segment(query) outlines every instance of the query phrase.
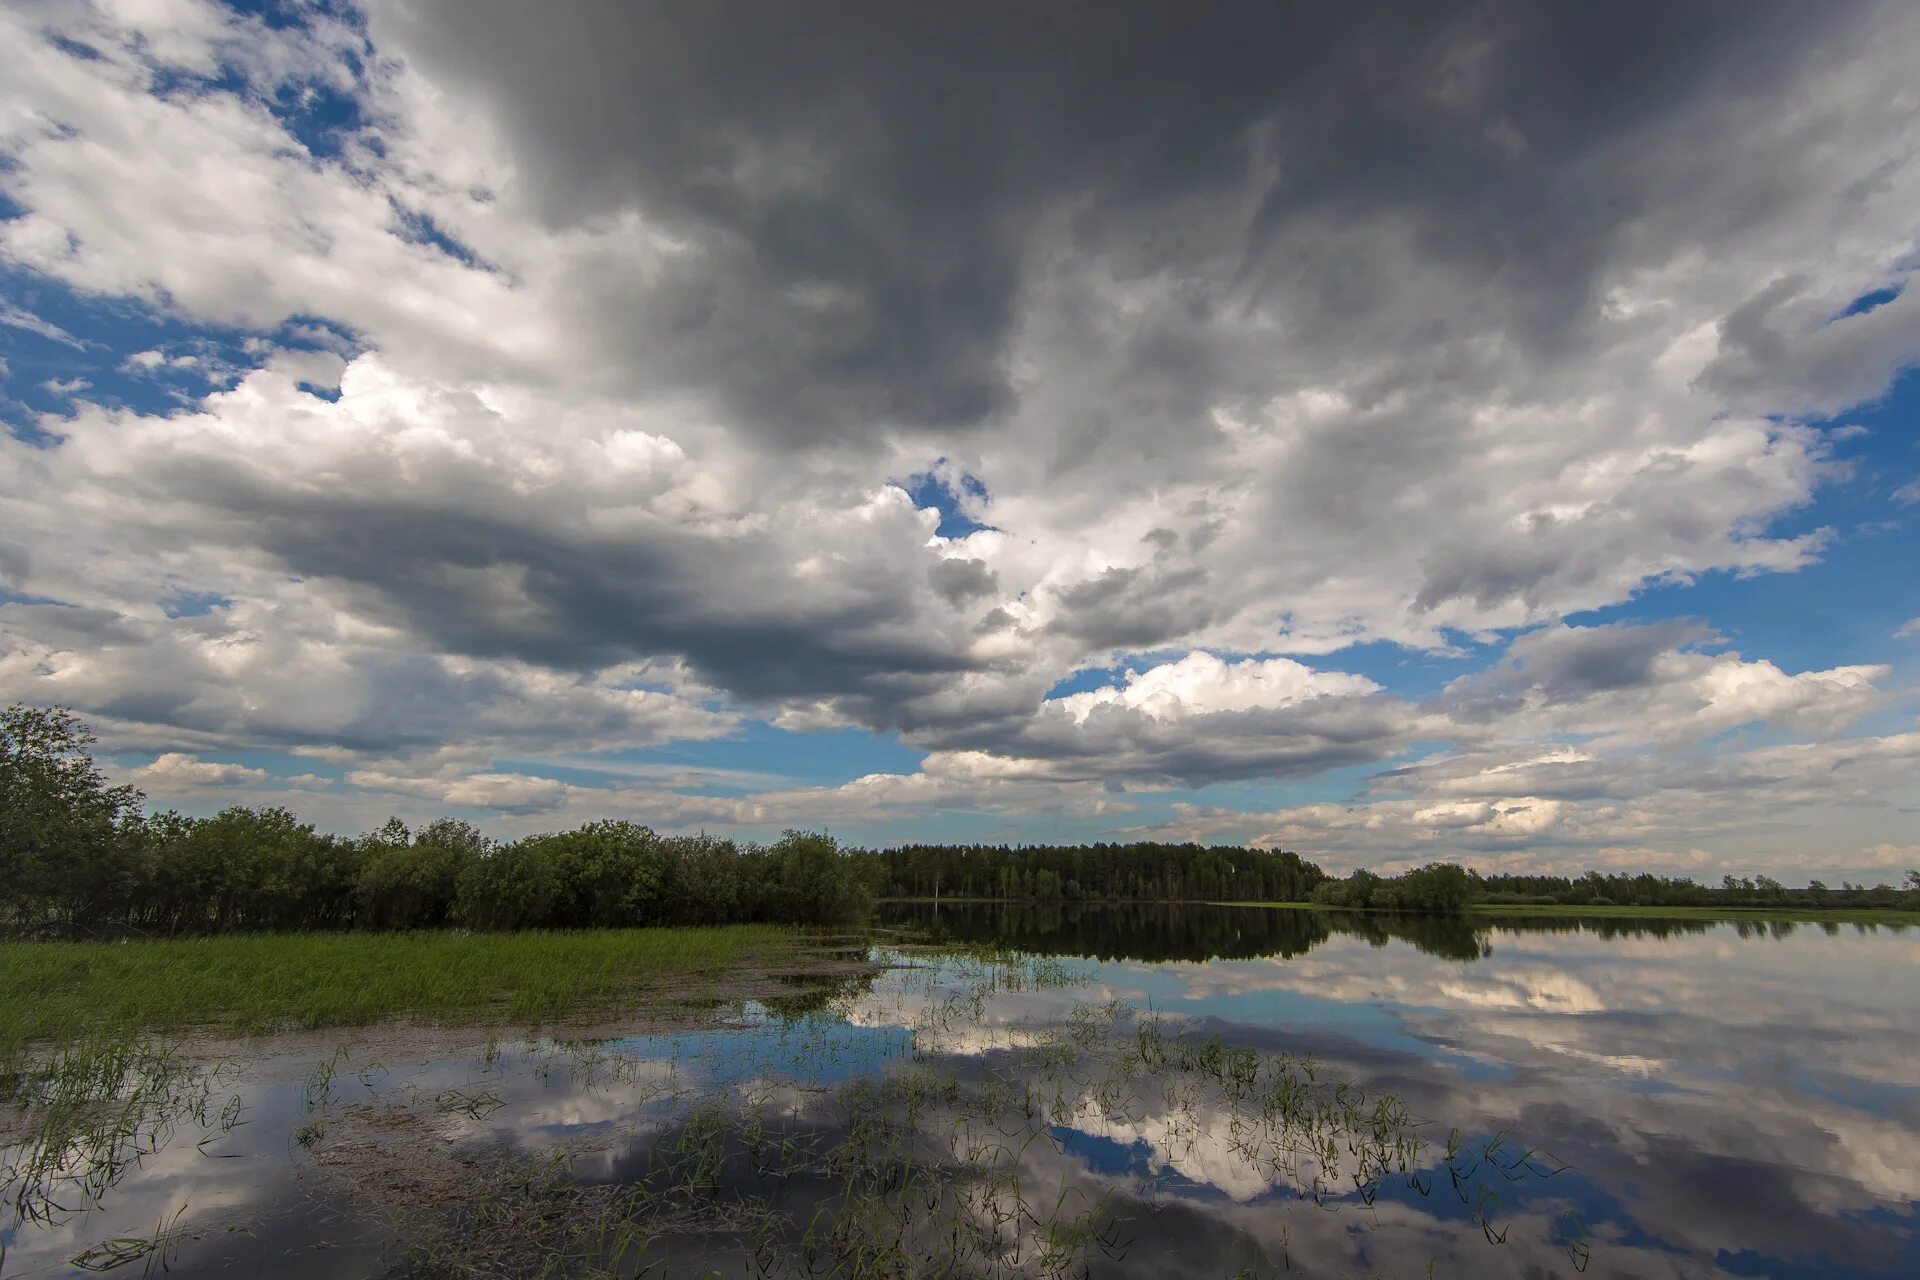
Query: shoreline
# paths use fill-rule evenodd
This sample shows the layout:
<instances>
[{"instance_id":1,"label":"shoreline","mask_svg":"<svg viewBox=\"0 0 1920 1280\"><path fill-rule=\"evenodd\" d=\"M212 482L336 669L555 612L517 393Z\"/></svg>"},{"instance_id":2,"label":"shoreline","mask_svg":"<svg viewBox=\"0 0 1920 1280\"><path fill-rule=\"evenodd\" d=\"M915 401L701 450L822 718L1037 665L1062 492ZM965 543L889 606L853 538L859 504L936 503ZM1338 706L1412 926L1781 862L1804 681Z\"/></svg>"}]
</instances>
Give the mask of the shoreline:
<instances>
[{"instance_id":1,"label":"shoreline","mask_svg":"<svg viewBox=\"0 0 1920 1280\"><path fill-rule=\"evenodd\" d=\"M1470 903L1458 918L1511 919L1658 919L1733 922L1767 922L1920 925L1920 910L1897 907L1851 907L1817 908L1761 905L1757 906L1514 904ZM1388 909L1344 907L1296 901L1125 899L1121 900L1011 899L944 897L940 899L901 897L877 899L877 905L1036 905L1202 907L1249 907L1317 912L1418 916L1434 914L1397 912Z\"/></svg>"}]
</instances>

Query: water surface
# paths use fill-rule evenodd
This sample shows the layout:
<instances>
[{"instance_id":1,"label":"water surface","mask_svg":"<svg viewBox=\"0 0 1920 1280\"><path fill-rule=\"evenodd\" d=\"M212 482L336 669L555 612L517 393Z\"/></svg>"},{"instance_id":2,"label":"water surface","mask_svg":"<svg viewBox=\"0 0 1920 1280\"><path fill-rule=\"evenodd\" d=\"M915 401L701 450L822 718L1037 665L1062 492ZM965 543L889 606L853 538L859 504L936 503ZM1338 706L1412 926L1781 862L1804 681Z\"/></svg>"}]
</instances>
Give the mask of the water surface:
<instances>
[{"instance_id":1,"label":"water surface","mask_svg":"<svg viewBox=\"0 0 1920 1280\"><path fill-rule=\"evenodd\" d=\"M0 1275L75 1275L118 1256L102 1244L124 1236L128 1270L249 1275L509 1274L592 1255L650 1275L887 1274L834 1252L893 1233L897 1260L956 1260L969 1274L1134 1276L1333 1275L1912 1276L1920 1273L1920 931L1883 927L1578 921L1493 923L1348 917L1280 909L1072 907L897 907L886 921L936 945L873 980L731 1010L711 1026L583 1044L541 1039L410 1058L355 1052L243 1060L222 1070L199 1103L144 1132L106 1178L59 1183L6 1222ZM566 1216L597 1230L516 1255ZM615 1238L639 1205L645 1231ZM1003 949L1060 960L1012 962Z\"/></svg>"}]
</instances>

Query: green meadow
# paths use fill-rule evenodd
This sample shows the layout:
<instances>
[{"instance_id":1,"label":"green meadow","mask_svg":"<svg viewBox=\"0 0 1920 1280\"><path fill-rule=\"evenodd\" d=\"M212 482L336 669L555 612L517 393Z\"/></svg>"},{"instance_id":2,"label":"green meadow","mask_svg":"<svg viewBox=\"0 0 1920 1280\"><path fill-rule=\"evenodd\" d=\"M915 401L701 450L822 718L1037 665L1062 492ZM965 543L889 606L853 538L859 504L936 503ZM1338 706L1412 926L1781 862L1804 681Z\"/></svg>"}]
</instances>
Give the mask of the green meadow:
<instances>
[{"instance_id":1,"label":"green meadow","mask_svg":"<svg viewBox=\"0 0 1920 1280\"><path fill-rule=\"evenodd\" d=\"M1806 908L1787 906L1742 906L1538 904L1504 904L1477 902L1466 904L1463 910L1470 917L1496 920L1500 918L1551 919L1611 919L1685 920L1709 922L1791 922L1810 923L1920 925L1920 910L1870 907ZM1336 910L1320 902L1218 902L1205 905L1250 906L1307 911Z\"/></svg>"},{"instance_id":2,"label":"green meadow","mask_svg":"<svg viewBox=\"0 0 1920 1280\"><path fill-rule=\"evenodd\" d=\"M776 970L803 963L815 936L771 924L734 926L472 934L461 932L238 934L170 940L0 942L0 1045L143 1032L242 1034L363 1025L394 1019L447 1023L501 1022L519 1025L618 1015L663 989L686 990L751 971Z\"/></svg>"}]
</instances>

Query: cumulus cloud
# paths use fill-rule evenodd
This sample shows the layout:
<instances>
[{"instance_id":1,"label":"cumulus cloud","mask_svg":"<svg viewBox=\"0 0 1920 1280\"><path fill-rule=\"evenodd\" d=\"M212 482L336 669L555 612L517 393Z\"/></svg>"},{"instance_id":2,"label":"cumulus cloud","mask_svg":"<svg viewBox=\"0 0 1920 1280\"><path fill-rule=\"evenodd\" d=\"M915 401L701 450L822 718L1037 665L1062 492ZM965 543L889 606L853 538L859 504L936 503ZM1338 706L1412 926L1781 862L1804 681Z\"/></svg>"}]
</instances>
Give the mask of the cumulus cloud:
<instances>
[{"instance_id":1,"label":"cumulus cloud","mask_svg":"<svg viewBox=\"0 0 1920 1280\"><path fill-rule=\"evenodd\" d=\"M1331 868L1366 866L1391 872L1439 858L1457 859L1486 871L1551 872L1588 864L1689 875L1761 869L1789 875L1858 873L1888 864L1883 853L1857 845L1847 833L1864 821L1888 830L1910 829L1907 818L1919 798L1913 781L1920 756L1920 733L1790 744L1714 753L1600 755L1570 748L1513 760L1492 752L1437 756L1375 778L1370 793L1352 803L1316 802L1256 813L1178 802L1172 819L1140 833L1191 839L1235 838L1317 854Z\"/></svg>"},{"instance_id":2,"label":"cumulus cloud","mask_svg":"<svg viewBox=\"0 0 1920 1280\"><path fill-rule=\"evenodd\" d=\"M1288 658L1227 660L1204 651L1140 671L1128 670L1118 683L1045 700L1016 731L995 733L991 747L951 747L930 755L924 771L949 776L1099 781L1204 782L1229 778L1295 776L1386 756L1410 737L1419 718L1414 708L1384 695L1381 687L1365 677L1315 670Z\"/></svg>"},{"instance_id":3,"label":"cumulus cloud","mask_svg":"<svg viewBox=\"0 0 1920 1280\"><path fill-rule=\"evenodd\" d=\"M1886 665L1849 666L1789 675L1768 660L1747 661L1737 653L1707 654L1693 648L1712 638L1695 624L1668 623L1643 626L1625 624L1591 627L1552 626L1517 637L1502 660L1487 672L1453 681L1444 697L1452 717L1484 722L1510 734L1518 731L1575 733L1596 738L1602 747L1652 741L1692 742L1757 722L1813 734L1836 733L1883 700L1875 682L1889 674Z\"/></svg>"},{"instance_id":4,"label":"cumulus cloud","mask_svg":"<svg viewBox=\"0 0 1920 1280\"><path fill-rule=\"evenodd\" d=\"M268 777L266 770L232 763L202 760L190 753L166 752L158 756L151 762L132 771L130 776L136 783L158 785L179 789L194 789L208 787L224 787L261 782Z\"/></svg>"},{"instance_id":5,"label":"cumulus cloud","mask_svg":"<svg viewBox=\"0 0 1920 1280\"><path fill-rule=\"evenodd\" d=\"M70 702L145 749L270 744L345 760L373 790L515 814L565 813L596 800L514 764L566 749L615 752L724 735L752 722L885 733L928 755L921 770L729 800L662 790L647 801L689 821L913 812L946 804L1120 815L1122 789L1306 776L1439 741L1517 777L1564 738L1611 760L1755 727L1823 742L1878 704L1879 666L1795 672L1717 646L1705 627L1576 628L1556 619L1713 572L1791 573L1818 560L1830 532L1777 525L1840 472L1822 417L1880 392L1920 348L1920 292L1906 288L1920 200L1908 58L1920 21L1910 6L1762 4L1731 25L1649 3L1606 12L1410 5L1389 22L1230 3L1196 26L1148 5L1105 5L1075 21L829 7L801 19L727 3L673 11L587 3L556 23L515 4L371 0L362 14L269 24L196 0L157 6L10 6L0 28L0 259L50 286L246 336L250 370L217 365L189 340L103 355L103 370L218 373L218 384L160 415L74 390L73 408L0 440L2 696ZM1424 700L1300 661L1374 641L1430 654L1518 633L1501 663ZM1536 835L1565 826L1564 800L1512 791L1415 801L1423 829ZM946 485L972 530L954 537L901 484L928 475ZM1048 697L1063 677L1126 665L1109 688ZM79 346L67 330L13 306L0 323Z\"/></svg>"}]
</instances>

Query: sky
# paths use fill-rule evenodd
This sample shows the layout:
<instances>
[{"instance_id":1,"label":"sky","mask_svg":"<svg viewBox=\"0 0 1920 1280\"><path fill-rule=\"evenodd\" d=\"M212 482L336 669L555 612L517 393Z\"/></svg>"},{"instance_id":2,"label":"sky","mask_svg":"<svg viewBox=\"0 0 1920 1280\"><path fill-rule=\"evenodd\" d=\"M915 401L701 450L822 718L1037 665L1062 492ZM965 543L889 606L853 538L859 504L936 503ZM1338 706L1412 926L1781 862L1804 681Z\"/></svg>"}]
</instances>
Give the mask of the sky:
<instances>
[{"instance_id":1,"label":"sky","mask_svg":"<svg viewBox=\"0 0 1920 1280\"><path fill-rule=\"evenodd\" d=\"M103 765L162 809L284 804L328 831L457 815L503 837L606 817L755 838L819 828L852 842L1184 839L1294 848L1336 871L1456 859L1488 871L1622 870L1896 882L1920 850L1920 156L1920 6L1895 3L1218 5L810 5L415 0L227 6L205 0L8 0L0 32L0 702L70 706L96 729Z\"/></svg>"}]
</instances>

